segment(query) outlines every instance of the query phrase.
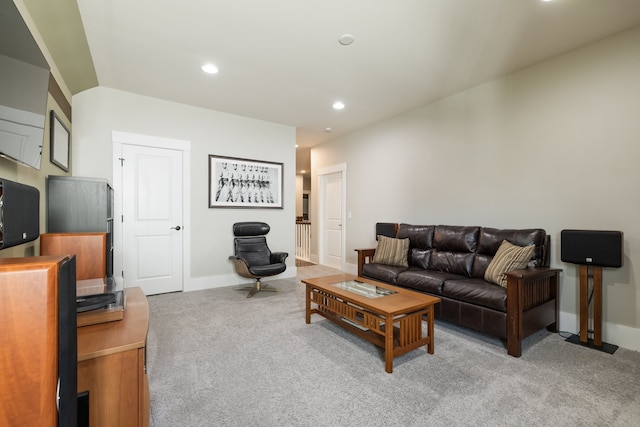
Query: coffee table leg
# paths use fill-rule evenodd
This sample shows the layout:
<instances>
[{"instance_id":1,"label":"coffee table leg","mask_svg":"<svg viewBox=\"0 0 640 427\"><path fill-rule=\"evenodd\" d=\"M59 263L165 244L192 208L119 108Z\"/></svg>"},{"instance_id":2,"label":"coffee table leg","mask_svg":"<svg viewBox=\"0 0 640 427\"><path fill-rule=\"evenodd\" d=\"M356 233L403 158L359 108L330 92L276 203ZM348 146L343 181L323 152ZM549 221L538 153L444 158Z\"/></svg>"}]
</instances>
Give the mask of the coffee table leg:
<instances>
[{"instance_id":1,"label":"coffee table leg","mask_svg":"<svg viewBox=\"0 0 640 427\"><path fill-rule=\"evenodd\" d=\"M310 318L311 312L310 314L311 308L311 302L310 298L311 286L307 284L306 287L306 324L310 324Z\"/></svg>"},{"instance_id":2,"label":"coffee table leg","mask_svg":"<svg viewBox=\"0 0 640 427\"><path fill-rule=\"evenodd\" d=\"M393 320L392 316L386 316L385 331L385 369L387 373L392 373L393 369L393 334L394 330L393 325Z\"/></svg>"},{"instance_id":3,"label":"coffee table leg","mask_svg":"<svg viewBox=\"0 0 640 427\"><path fill-rule=\"evenodd\" d=\"M427 347L428 354L434 354L434 305L429 306L427 311L428 327L428 333L429 339Z\"/></svg>"}]
</instances>

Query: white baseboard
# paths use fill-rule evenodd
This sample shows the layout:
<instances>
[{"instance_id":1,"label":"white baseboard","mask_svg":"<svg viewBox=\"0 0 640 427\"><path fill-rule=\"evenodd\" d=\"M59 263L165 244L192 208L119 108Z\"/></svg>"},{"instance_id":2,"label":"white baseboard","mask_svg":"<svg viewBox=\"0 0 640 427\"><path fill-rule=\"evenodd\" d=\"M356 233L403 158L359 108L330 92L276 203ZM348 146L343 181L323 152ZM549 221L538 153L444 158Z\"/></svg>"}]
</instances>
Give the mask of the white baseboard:
<instances>
[{"instance_id":1,"label":"white baseboard","mask_svg":"<svg viewBox=\"0 0 640 427\"><path fill-rule=\"evenodd\" d=\"M602 340L607 343L616 345L634 351L640 351L640 329L618 324L603 322L602 329ZM559 315L559 330L563 332L569 332L573 334L579 334L579 315L576 313L565 312L561 311Z\"/></svg>"},{"instance_id":2,"label":"white baseboard","mask_svg":"<svg viewBox=\"0 0 640 427\"><path fill-rule=\"evenodd\" d=\"M184 292L203 290L238 285L247 285L254 282L250 279L239 276L235 274L227 274L225 275L221 275L202 277L191 278L183 287ZM289 266L282 274L263 279L264 284L274 280L288 278L295 278L297 275L297 267L293 266Z\"/></svg>"}]
</instances>

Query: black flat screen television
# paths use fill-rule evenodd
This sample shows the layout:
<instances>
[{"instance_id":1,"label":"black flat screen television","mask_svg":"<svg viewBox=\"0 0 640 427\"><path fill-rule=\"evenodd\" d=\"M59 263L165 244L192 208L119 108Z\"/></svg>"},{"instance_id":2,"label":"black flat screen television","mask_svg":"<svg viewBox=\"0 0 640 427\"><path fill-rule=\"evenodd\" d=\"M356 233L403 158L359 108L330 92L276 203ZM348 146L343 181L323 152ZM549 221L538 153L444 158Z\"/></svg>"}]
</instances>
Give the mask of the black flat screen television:
<instances>
[{"instance_id":1,"label":"black flat screen television","mask_svg":"<svg viewBox=\"0 0 640 427\"><path fill-rule=\"evenodd\" d=\"M40 170L46 118L50 68L40 49L12 0L0 0L0 155L16 162Z\"/></svg>"}]
</instances>

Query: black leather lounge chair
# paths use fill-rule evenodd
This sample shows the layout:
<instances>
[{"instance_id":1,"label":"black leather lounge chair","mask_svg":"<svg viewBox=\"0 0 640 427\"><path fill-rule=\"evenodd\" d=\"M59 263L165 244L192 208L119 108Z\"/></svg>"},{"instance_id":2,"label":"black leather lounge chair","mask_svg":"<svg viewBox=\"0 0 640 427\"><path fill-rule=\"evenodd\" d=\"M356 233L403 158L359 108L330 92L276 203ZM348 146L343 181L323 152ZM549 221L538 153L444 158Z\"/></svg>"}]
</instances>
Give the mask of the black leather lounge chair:
<instances>
[{"instance_id":1,"label":"black leather lounge chair","mask_svg":"<svg viewBox=\"0 0 640 427\"><path fill-rule=\"evenodd\" d=\"M288 256L287 252L271 252L267 245L265 236L270 230L270 226L262 222L240 222L233 225L235 255L228 257L233 262L237 274L243 277L255 279L254 285L248 289L247 299L251 297L261 290L270 291L278 291L274 288L261 282L262 278L279 274L285 271L286 267L285 261Z\"/></svg>"}]
</instances>

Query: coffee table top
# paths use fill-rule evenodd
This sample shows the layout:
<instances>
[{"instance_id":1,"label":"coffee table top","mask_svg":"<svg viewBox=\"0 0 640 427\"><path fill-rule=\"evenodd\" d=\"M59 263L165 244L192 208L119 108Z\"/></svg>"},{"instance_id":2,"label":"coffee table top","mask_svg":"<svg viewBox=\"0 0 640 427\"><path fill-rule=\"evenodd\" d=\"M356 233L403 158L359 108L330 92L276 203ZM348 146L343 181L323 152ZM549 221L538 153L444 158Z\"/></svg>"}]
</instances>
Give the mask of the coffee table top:
<instances>
[{"instance_id":1,"label":"coffee table top","mask_svg":"<svg viewBox=\"0 0 640 427\"><path fill-rule=\"evenodd\" d=\"M439 298L365 278L346 274L341 274L305 279L302 282L313 287L339 297L347 301L373 311L389 314L393 316L413 312L440 302ZM364 285L358 290L358 282ZM348 289L355 285L355 288Z\"/></svg>"}]
</instances>

